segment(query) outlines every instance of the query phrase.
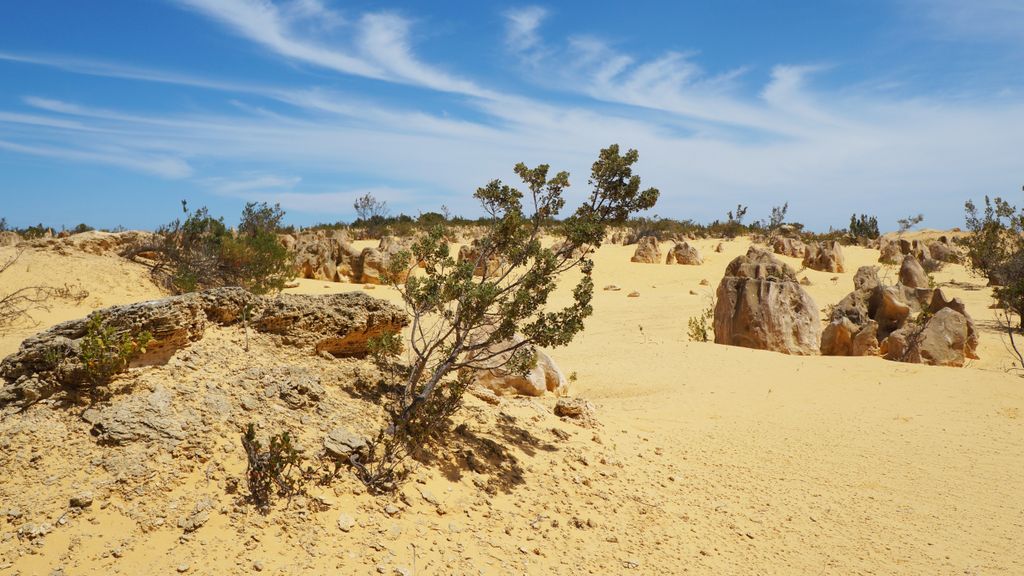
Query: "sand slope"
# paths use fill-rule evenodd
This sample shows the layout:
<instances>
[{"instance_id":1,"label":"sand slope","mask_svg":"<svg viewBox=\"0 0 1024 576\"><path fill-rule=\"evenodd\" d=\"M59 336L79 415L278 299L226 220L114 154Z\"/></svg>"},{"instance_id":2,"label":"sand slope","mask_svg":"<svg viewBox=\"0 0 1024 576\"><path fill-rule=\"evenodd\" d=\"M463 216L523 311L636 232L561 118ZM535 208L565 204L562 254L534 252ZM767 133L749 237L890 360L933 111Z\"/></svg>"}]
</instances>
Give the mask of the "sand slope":
<instances>
[{"instance_id":1,"label":"sand slope","mask_svg":"<svg viewBox=\"0 0 1024 576\"><path fill-rule=\"evenodd\" d=\"M471 399L466 416L474 432L505 447L501 489L481 487L488 476L465 469L456 453L420 470L392 517L383 510L392 500L369 497L348 479L320 494L332 507L326 511L278 510L266 519L250 514L240 524L218 486L245 468L232 423L223 423L223 444L205 455L176 454L167 464L186 471L155 498L175 504L167 516L172 520L201 493L221 498L223 509L190 538L181 541L179 528L141 524L132 511L150 507L112 488L101 491L104 500L36 544L17 538L13 524L0 519L0 574L47 574L62 565L65 574L162 573L253 573L256 562L265 573L392 574L398 567L415 574L1024 574L1024 380L1005 370L1011 364L992 322L989 291L957 265L935 275L936 282L970 282L973 288L943 287L949 295L963 298L981 330L980 359L963 369L916 366L869 358L804 358L686 341L686 319L706 307L727 262L747 249L746 241L725 242L725 253L712 252L717 241L697 241L706 262L698 266L629 263L633 247L606 246L597 254L595 315L577 342L551 353L566 374L576 374L572 392L596 402L601 426L591 431L550 415L551 400L510 399L497 409ZM6 469L15 471L0 486L0 511L34 489L32 516L57 523L77 485L105 478L99 470L68 470L66 454L92 449L86 428L71 414L47 415L51 408L37 406L8 428ZM74 275L106 304L157 295L142 272L118 261L47 260L48 267ZM814 283L807 289L821 309L850 292L857 265L874 264L878 251L847 248L847 273L800 272ZM27 426L61 424L38 453L17 443ZM241 335L225 328L202 342L213 350L230 350ZM346 291L356 286L303 280L296 292ZM117 292L110 277L139 280L136 291ZM347 533L336 528L339 513L351 514L357 525ZM83 310L56 310L46 321L80 316ZM376 286L370 294L397 301L393 290ZM223 364L202 377L223 378L230 367ZM440 509L421 495L420 487L442 504ZM624 290L604 293L600 287L615 283ZM203 472L216 462L214 478ZM307 362L292 355L284 362Z\"/></svg>"}]
</instances>

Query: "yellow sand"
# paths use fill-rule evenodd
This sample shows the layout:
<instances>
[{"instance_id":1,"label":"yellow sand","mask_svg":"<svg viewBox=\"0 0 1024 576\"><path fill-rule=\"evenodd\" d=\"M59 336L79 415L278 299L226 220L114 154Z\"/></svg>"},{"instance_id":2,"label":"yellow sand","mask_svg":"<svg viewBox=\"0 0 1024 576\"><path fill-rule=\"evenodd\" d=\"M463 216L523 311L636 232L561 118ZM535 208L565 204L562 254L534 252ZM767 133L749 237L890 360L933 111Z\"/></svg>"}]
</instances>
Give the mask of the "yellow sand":
<instances>
[{"instance_id":1,"label":"yellow sand","mask_svg":"<svg viewBox=\"0 0 1024 576\"><path fill-rule=\"evenodd\" d=\"M267 573L373 574L402 567L416 574L993 574L1024 575L1024 385L996 331L988 289L958 266L947 266L934 280L971 282L977 289L944 287L948 295L962 298L981 329L980 359L961 369L899 364L875 358L798 357L687 341L686 320L706 307L728 261L747 250L748 242L736 240L715 254L716 241L696 241L706 261L699 266L629 263L633 247L605 246L596 256L594 316L575 343L551 353L564 372L575 376L571 391L596 403L601 427L592 432L537 411L553 402L512 401L497 409L470 402L474 410L501 410L518 422L535 422L537 442L508 442L522 467L522 482L490 496L475 489L469 473L452 475L428 466L417 476L444 504L444 516L414 495L399 518L387 518L378 499L346 489L330 492L333 509L309 516L307 528L274 515L248 529L259 541L245 542L218 514L188 542L178 542L179 530L165 527L142 533L116 511L118 503L54 531L34 553L20 556L0 518L0 574L46 574L61 565L67 574L170 573L187 562L190 574L252 573L255 561ZM111 258L32 256L32 272L58 283L81 282L97 299L37 317L45 324L84 315L92 306L156 296L160 292L144 283L144 271ZM813 283L807 289L821 309L849 293L857 266L876 263L878 251L847 247L845 274L802 271ZM302 280L295 293L348 291L359 286ZM335 527L339 510L351 512L359 524L349 533ZM118 538L130 538L121 559L101 556ZM31 329L0 339L5 354ZM243 466L238 452L221 455L236 474ZM395 291L377 286L368 293L397 302ZM29 276L0 279L0 292ZM569 433L569 440L558 441L550 429ZM622 291L600 290L615 283ZM783 258L797 269L799 260Z\"/></svg>"}]
</instances>

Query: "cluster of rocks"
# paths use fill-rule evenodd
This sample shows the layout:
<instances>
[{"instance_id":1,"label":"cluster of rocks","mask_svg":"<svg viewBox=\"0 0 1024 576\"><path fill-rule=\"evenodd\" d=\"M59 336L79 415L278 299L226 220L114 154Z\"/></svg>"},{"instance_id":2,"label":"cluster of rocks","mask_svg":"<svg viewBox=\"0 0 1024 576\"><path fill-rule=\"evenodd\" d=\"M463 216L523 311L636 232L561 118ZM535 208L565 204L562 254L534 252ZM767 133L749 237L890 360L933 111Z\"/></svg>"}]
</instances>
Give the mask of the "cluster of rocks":
<instances>
[{"instance_id":1,"label":"cluster of rocks","mask_svg":"<svg viewBox=\"0 0 1024 576\"><path fill-rule=\"evenodd\" d=\"M803 258L807 251L807 245L798 238L779 236L774 239L772 245L774 253L777 254L797 258Z\"/></svg>"},{"instance_id":2,"label":"cluster of rocks","mask_svg":"<svg viewBox=\"0 0 1024 576\"><path fill-rule=\"evenodd\" d=\"M330 281L346 281L367 284L382 284L394 258L406 251L406 247L394 237L386 236L381 239L377 247L367 247L361 250L352 245L346 232L342 231L319 231L293 235L284 234L280 236L282 243L294 254L297 273L298 277ZM399 281L405 280L399 276Z\"/></svg>"},{"instance_id":3,"label":"cluster of rocks","mask_svg":"<svg viewBox=\"0 0 1024 576\"><path fill-rule=\"evenodd\" d=\"M845 271L843 254L841 246L838 241L833 240L824 242L808 245L805 250L802 263L804 267L815 270L820 271L836 273L841 273Z\"/></svg>"},{"instance_id":4,"label":"cluster of rocks","mask_svg":"<svg viewBox=\"0 0 1024 576\"><path fill-rule=\"evenodd\" d=\"M935 271L940 269L944 263L961 263L963 259L962 253L952 242L949 237L944 235L932 240L909 240L902 238L881 238L879 242L880 257L879 262L890 264L900 263L904 256L911 255L919 261L926 271Z\"/></svg>"},{"instance_id":5,"label":"cluster of rocks","mask_svg":"<svg viewBox=\"0 0 1024 576\"><path fill-rule=\"evenodd\" d=\"M771 254L752 246L746 254L736 258L727 266L725 275L717 288L714 315L715 343L801 355L817 355L821 331L818 310L813 300L798 282L794 271Z\"/></svg>"},{"instance_id":6,"label":"cluster of rocks","mask_svg":"<svg viewBox=\"0 0 1024 576\"><path fill-rule=\"evenodd\" d=\"M406 314L393 305L360 292L325 295L282 295L274 297L256 296L240 288L219 288L162 299L108 308L96 312L107 326L122 334L151 333L152 339L144 353L132 361L142 365L166 362L175 352L202 338L208 325L235 325L243 320L244 311L248 310L249 326L258 332L276 335L282 344L306 348L315 353L337 356L360 356L366 354L368 339L379 334L398 331L409 322ZM81 352L82 343L87 335L90 317L62 323L25 340L17 351L0 363L0 377L4 382L0 392L0 407L13 403L29 404L63 390L77 391L87 386Z\"/></svg>"},{"instance_id":7,"label":"cluster of rocks","mask_svg":"<svg viewBox=\"0 0 1024 576\"><path fill-rule=\"evenodd\" d=\"M884 286L879 279L876 267L861 267L854 277L854 290L834 307L829 323L822 334L821 353L825 355L859 356L880 354L890 360L948 366L962 366L967 358L977 358L978 335L972 319L959 299L948 299L940 288L930 288L922 266L912 254L904 257L899 276L900 280L895 286Z\"/></svg>"},{"instance_id":8,"label":"cluster of rocks","mask_svg":"<svg viewBox=\"0 0 1024 576\"><path fill-rule=\"evenodd\" d=\"M696 265L703 264L703 260L698 249L684 240L676 242L670 250L664 260L665 264ZM644 236L637 241L637 246L631 259L632 262L657 264L663 261L658 240L655 236Z\"/></svg>"}]
</instances>

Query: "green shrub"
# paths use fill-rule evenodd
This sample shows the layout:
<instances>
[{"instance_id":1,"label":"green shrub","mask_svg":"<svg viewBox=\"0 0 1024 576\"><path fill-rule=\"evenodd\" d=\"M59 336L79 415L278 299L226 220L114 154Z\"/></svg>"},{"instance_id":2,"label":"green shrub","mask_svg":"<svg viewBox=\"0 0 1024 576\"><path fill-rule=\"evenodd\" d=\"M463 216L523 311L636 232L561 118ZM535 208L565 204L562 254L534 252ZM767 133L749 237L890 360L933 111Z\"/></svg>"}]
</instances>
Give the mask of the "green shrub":
<instances>
[{"instance_id":1,"label":"green shrub","mask_svg":"<svg viewBox=\"0 0 1024 576\"><path fill-rule=\"evenodd\" d=\"M302 472L300 455L292 444L289 432L284 432L271 436L268 449L264 451L262 445L256 438L255 427L251 422L240 439L247 456L247 481L251 502L263 514L269 513L273 496L289 498L303 491L307 478Z\"/></svg>"},{"instance_id":2,"label":"green shrub","mask_svg":"<svg viewBox=\"0 0 1024 576\"><path fill-rule=\"evenodd\" d=\"M688 319L688 336L691 341L704 342L710 342L713 332L711 321L714 316L714 307L712 303L698 315Z\"/></svg>"},{"instance_id":3,"label":"green shrub","mask_svg":"<svg viewBox=\"0 0 1024 576\"><path fill-rule=\"evenodd\" d=\"M183 201L183 208L188 215L184 221L177 220L157 230L163 241L155 250L162 254L163 263L153 270L174 292L181 293L221 286L241 286L254 293L260 294L281 290L286 282L294 273L292 260L287 250L276 236L284 213L277 204L272 207L265 203L248 203L243 210L237 233L233 234L224 223L223 218L213 218L205 207L190 213Z\"/></svg>"},{"instance_id":4,"label":"green shrub","mask_svg":"<svg viewBox=\"0 0 1024 576\"><path fill-rule=\"evenodd\" d=\"M125 333L105 324L101 315L93 314L89 319L86 333L81 342L79 356L82 366L82 379L94 389L104 386L112 380L114 376L127 370L131 360L145 351L152 338L151 334L145 331L138 334Z\"/></svg>"}]
</instances>

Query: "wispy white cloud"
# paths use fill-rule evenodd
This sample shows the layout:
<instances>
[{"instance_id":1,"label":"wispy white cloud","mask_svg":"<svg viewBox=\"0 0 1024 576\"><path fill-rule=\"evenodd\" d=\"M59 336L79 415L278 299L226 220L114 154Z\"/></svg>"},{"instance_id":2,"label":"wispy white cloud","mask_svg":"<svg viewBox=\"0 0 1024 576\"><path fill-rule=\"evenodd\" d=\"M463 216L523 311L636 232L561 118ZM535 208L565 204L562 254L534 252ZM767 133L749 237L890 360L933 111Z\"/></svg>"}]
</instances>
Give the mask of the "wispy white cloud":
<instances>
[{"instance_id":1,"label":"wispy white cloud","mask_svg":"<svg viewBox=\"0 0 1024 576\"><path fill-rule=\"evenodd\" d=\"M546 163L574 174L570 199L582 197L590 164L599 148L613 142L641 150L640 174L664 191L657 212L676 217L715 218L738 201L751 204L752 213L789 200L793 216L817 224L840 213L869 210L885 219L945 205L947 226L958 223L957 207L966 196L1017 189L1024 134L1011 128L1024 124L1024 102L1007 98L907 98L863 84L823 90L815 81L834 68L818 63L780 63L759 86L746 68L706 71L695 52L668 51L653 57L633 56L600 37L576 35L547 40L539 33L548 15L541 9L506 12L508 49L528 60L527 80L542 79L562 94L548 100L540 91L495 95L488 87L423 62L410 43L412 21L394 13L342 14L313 1L275 5L268 2L187 0L192 7L221 21L246 38L266 33L260 43L276 55L347 74L359 74L475 98L448 98L472 115L432 113L410 104L389 107L367 95L342 93L313 86L279 87L220 81L89 60L0 54L0 58L95 75L165 83L222 92L232 107L210 111L163 109L130 112L102 102L74 102L38 95L23 98L25 109L0 110L0 148L10 152L111 165L168 178L184 178L196 171L195 183L216 194L282 203L287 209L333 216L350 214L353 199L369 189L396 206L430 209L444 203L468 214L472 190L497 176L514 181L510 168L515 162ZM325 21L342 41L325 43L313 20ZM320 51L356 59L361 67L350 67Z\"/></svg>"},{"instance_id":2,"label":"wispy white cloud","mask_svg":"<svg viewBox=\"0 0 1024 576\"><path fill-rule=\"evenodd\" d=\"M505 45L512 51L522 54L530 52L540 46L539 28L549 12L544 8L539 6L530 6L521 8L509 9L502 14L507 21Z\"/></svg>"},{"instance_id":3,"label":"wispy white cloud","mask_svg":"<svg viewBox=\"0 0 1024 576\"><path fill-rule=\"evenodd\" d=\"M0 149L18 153L69 161L103 164L151 174L162 177L175 179L189 177L192 173L191 167L181 159L167 156L140 154L124 149L112 148L101 150L84 150L54 146L35 146L0 140Z\"/></svg>"},{"instance_id":4,"label":"wispy white cloud","mask_svg":"<svg viewBox=\"0 0 1024 576\"><path fill-rule=\"evenodd\" d=\"M223 23L238 34L286 58L347 74L479 97L491 97L493 93L468 80L462 79L416 58L409 47L409 21L396 13L388 12L366 13L355 23L351 23L318 2L304 2L297 6L287 3L284 11L276 4L263 0L176 0L180 4ZM302 26L312 21L319 22L326 18L348 33L347 43L336 40L330 44L310 38L308 27L301 34Z\"/></svg>"}]
</instances>

